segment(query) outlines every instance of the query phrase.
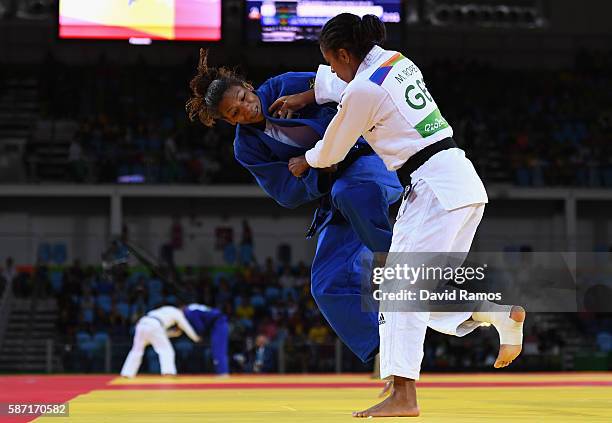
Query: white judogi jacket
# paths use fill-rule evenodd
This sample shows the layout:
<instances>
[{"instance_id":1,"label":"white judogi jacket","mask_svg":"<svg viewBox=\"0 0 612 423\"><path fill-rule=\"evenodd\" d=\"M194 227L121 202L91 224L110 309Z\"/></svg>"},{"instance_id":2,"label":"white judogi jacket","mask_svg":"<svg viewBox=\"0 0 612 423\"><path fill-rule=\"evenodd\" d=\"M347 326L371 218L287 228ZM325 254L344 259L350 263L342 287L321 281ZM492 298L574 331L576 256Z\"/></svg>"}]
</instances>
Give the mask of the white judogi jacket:
<instances>
[{"instance_id":1,"label":"white judogi jacket","mask_svg":"<svg viewBox=\"0 0 612 423\"><path fill-rule=\"evenodd\" d=\"M310 167L325 168L342 161L358 137L362 135L384 162L388 170L397 170L414 154L429 145L453 135L453 130L442 116L433 98L425 86L421 72L414 63L397 52L385 50L376 45L363 60L353 81L347 84L332 73L329 66L319 65L315 82L315 96L317 103L338 102L338 112L328 127L323 139L305 154ZM488 202L486 191L472 164L461 149L454 148L437 153L411 175L412 181L423 180L427 182L444 208L451 210L469 205Z\"/></svg>"},{"instance_id":2,"label":"white judogi jacket","mask_svg":"<svg viewBox=\"0 0 612 423\"><path fill-rule=\"evenodd\" d=\"M163 328L167 329L175 325L177 325L189 338L195 342L198 342L199 338L185 316L182 310L172 306L163 306L147 313L145 317L153 317L159 320L163 324Z\"/></svg>"}]
</instances>

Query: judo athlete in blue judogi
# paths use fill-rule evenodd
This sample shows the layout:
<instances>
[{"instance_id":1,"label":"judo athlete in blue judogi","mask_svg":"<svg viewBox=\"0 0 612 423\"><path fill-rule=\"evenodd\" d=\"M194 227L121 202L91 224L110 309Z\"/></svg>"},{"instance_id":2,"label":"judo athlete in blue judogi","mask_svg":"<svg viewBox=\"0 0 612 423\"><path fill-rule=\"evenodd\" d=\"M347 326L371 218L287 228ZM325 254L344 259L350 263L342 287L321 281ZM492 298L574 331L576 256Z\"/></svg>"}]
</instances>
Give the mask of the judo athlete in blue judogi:
<instances>
[{"instance_id":1,"label":"judo athlete in blue judogi","mask_svg":"<svg viewBox=\"0 0 612 423\"><path fill-rule=\"evenodd\" d=\"M191 304L183 308L183 312L185 316L198 335L203 338L208 332L210 336L211 351L216 374L219 375L225 375L229 374L228 346L229 336L229 331L227 318L220 310L200 304Z\"/></svg>"},{"instance_id":2,"label":"judo athlete in blue judogi","mask_svg":"<svg viewBox=\"0 0 612 423\"><path fill-rule=\"evenodd\" d=\"M202 50L197 74L191 82L192 96L186 107L190 117L210 126L219 118L236 126L234 150L236 160L252 174L261 188L283 207L294 208L318 200L320 204L308 234L312 236L318 234L316 254L312 265L311 286L312 295L325 318L339 337L362 361L367 362L377 354L379 345L377 312L362 312L361 283L364 277L364 263L371 263L373 252L387 252L391 243L392 229L388 216L388 207L401 197L402 189L395 173L387 170L379 157L372 152L363 139L359 138L342 163L332 169L311 170L298 179L290 173L287 166L289 159L303 154L319 140L336 112L335 104L323 105L313 104L301 110L300 114L283 119L274 118L268 114L268 107L280 97L301 92L311 88L316 74L304 72L289 72L270 79L256 90L230 70L209 68L206 62L206 51Z\"/></svg>"}]
</instances>

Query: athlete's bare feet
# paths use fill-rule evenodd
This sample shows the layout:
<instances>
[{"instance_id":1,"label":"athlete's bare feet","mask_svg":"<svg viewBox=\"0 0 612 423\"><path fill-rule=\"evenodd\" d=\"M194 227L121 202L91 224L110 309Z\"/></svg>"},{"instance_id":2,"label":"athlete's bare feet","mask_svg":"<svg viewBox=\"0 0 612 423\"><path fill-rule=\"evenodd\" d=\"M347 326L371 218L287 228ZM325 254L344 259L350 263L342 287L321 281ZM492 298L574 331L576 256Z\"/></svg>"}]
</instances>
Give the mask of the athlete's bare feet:
<instances>
[{"instance_id":1,"label":"athlete's bare feet","mask_svg":"<svg viewBox=\"0 0 612 423\"><path fill-rule=\"evenodd\" d=\"M502 368L507 366L521 353L522 349L522 345L500 344L500 348L498 356L494 364L494 368ZM520 306L513 306L510 312L510 318L516 322L522 324L525 320L526 316L526 312L524 308Z\"/></svg>"},{"instance_id":2,"label":"athlete's bare feet","mask_svg":"<svg viewBox=\"0 0 612 423\"><path fill-rule=\"evenodd\" d=\"M415 380L394 376L392 392L390 396L380 403L366 410L357 412L353 412L353 417L365 418L370 417L417 417L420 413L417 403Z\"/></svg>"}]
</instances>

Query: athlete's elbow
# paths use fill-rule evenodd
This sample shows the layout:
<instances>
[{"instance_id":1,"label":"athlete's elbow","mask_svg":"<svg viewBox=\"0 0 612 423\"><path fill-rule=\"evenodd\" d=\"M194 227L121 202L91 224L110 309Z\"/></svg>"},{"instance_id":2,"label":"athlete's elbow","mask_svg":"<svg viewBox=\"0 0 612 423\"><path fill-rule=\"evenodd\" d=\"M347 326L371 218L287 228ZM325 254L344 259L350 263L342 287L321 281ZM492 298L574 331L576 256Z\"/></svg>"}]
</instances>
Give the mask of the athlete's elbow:
<instances>
[{"instance_id":1,"label":"athlete's elbow","mask_svg":"<svg viewBox=\"0 0 612 423\"><path fill-rule=\"evenodd\" d=\"M288 195L276 196L275 199L279 205L285 208L290 209L294 209L302 205L308 201L303 193L301 194L296 192L294 195Z\"/></svg>"}]
</instances>

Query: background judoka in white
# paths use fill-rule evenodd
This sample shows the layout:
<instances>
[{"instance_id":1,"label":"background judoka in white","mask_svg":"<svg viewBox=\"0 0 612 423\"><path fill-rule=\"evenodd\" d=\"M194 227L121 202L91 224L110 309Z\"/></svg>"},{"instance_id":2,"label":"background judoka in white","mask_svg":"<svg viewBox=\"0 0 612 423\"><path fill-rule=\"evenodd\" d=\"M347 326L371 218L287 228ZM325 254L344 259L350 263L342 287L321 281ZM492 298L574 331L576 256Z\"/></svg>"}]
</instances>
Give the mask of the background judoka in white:
<instances>
[{"instance_id":1,"label":"background judoka in white","mask_svg":"<svg viewBox=\"0 0 612 423\"><path fill-rule=\"evenodd\" d=\"M176 325L194 342L201 340L187 320L182 310L172 306L163 306L148 313L139 320L136 326L132 349L130 351L124 363L121 371L121 375L127 377L135 377L141 364L144 351L147 345L151 345L159 357L161 374L164 375L176 375L175 353L167 333L168 329Z\"/></svg>"}]
</instances>

